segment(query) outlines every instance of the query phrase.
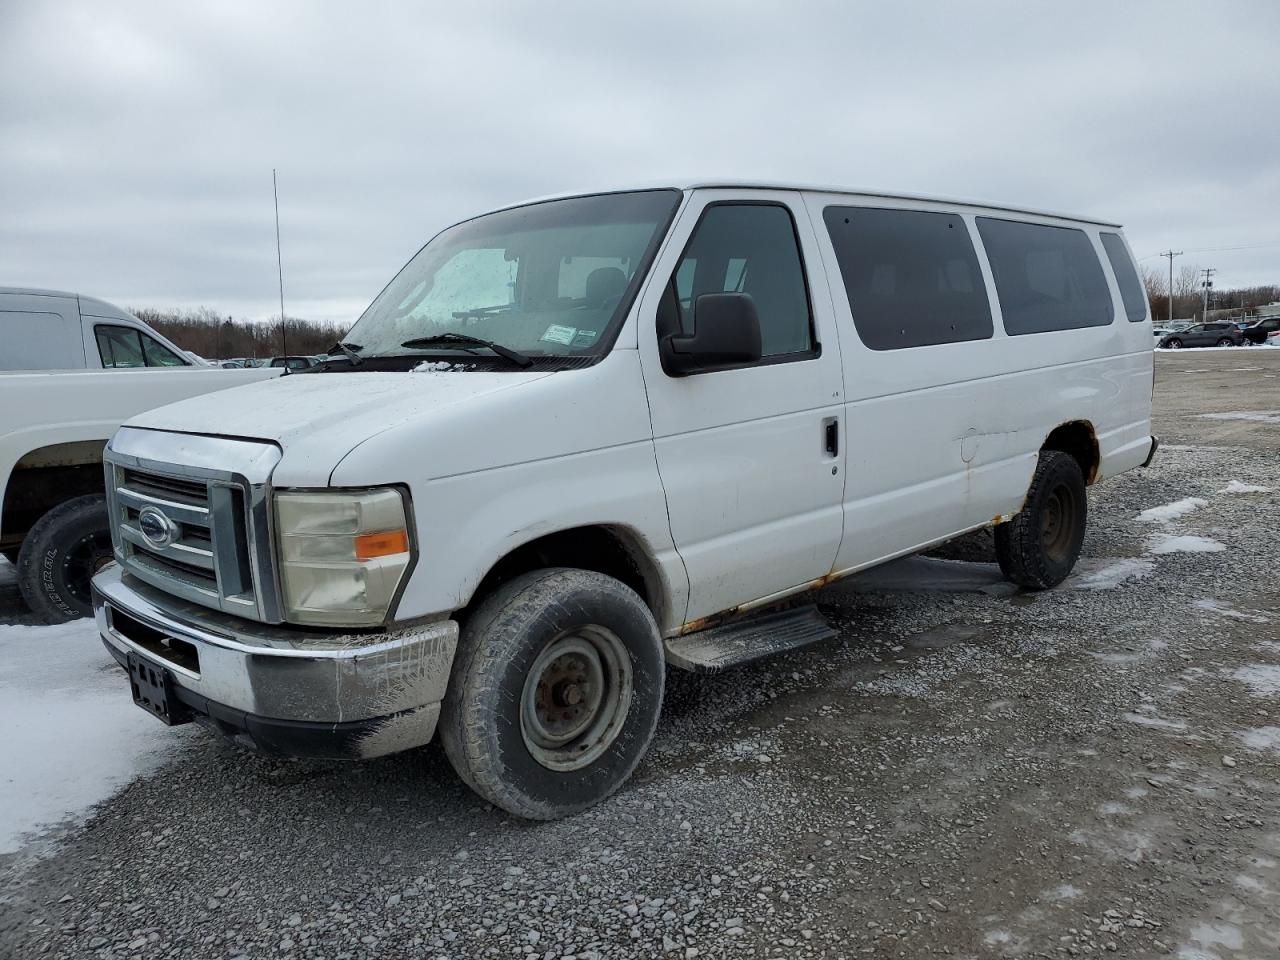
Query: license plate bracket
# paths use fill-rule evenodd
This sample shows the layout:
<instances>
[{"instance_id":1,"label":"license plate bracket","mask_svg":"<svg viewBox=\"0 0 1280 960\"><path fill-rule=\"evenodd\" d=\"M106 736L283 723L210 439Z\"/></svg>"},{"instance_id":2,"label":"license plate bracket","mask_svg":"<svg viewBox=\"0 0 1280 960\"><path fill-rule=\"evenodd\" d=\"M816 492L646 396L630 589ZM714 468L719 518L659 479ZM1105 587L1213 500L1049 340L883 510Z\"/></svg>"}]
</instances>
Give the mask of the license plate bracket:
<instances>
[{"instance_id":1,"label":"license plate bracket","mask_svg":"<svg viewBox=\"0 0 1280 960\"><path fill-rule=\"evenodd\" d=\"M172 675L169 670L129 651L127 655L127 665L131 690L134 703L170 726L184 724L192 719L191 711L177 699Z\"/></svg>"}]
</instances>

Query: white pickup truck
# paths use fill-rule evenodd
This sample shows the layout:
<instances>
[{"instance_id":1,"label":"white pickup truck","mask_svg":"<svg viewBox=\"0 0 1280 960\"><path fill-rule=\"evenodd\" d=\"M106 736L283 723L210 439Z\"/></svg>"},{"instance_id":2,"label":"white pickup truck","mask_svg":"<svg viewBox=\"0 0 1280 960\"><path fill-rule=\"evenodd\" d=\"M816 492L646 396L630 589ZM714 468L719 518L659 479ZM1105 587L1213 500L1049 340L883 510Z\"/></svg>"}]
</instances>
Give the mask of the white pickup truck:
<instances>
[{"instance_id":1,"label":"white pickup truck","mask_svg":"<svg viewBox=\"0 0 1280 960\"><path fill-rule=\"evenodd\" d=\"M495 211L448 228L429 242L370 305L333 358L294 376L152 410L119 429L105 454L116 561L93 578L101 637L128 673L134 701L168 724L193 720L273 755L364 758L409 749L439 734L458 775L491 802L526 818L550 818L578 811L617 790L641 761L659 719L666 667L711 671L832 636L808 595L823 584L981 527L995 526L996 557L1008 578L1029 590L1056 587L1076 564L1085 532L1088 486L1151 459L1152 326L1139 276L1118 226L1090 219L959 202L808 187L712 182L557 198Z\"/></svg>"},{"instance_id":2,"label":"white pickup truck","mask_svg":"<svg viewBox=\"0 0 1280 960\"><path fill-rule=\"evenodd\" d=\"M92 615L89 588L90 575L111 558L109 526L103 493L102 450L121 422L145 410L196 395L277 376L278 370L223 370L197 361L132 315L104 301L69 293L0 287L0 554L18 567L20 590L34 613L51 623Z\"/></svg>"}]
</instances>

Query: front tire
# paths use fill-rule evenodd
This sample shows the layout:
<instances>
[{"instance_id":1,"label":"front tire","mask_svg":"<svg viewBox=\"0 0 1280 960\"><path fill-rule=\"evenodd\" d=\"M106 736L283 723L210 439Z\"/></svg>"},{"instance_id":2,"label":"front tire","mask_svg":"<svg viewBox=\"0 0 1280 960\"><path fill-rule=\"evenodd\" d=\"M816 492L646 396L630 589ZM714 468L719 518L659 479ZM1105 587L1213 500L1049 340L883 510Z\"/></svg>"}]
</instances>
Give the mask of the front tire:
<instances>
[{"instance_id":1,"label":"front tire","mask_svg":"<svg viewBox=\"0 0 1280 960\"><path fill-rule=\"evenodd\" d=\"M1166 341L1165 346L1170 349L1180 349L1182 346L1182 340L1175 338Z\"/></svg>"},{"instance_id":2,"label":"front tire","mask_svg":"<svg viewBox=\"0 0 1280 960\"><path fill-rule=\"evenodd\" d=\"M564 568L533 571L503 585L481 603L464 626L440 718L441 739L448 758L462 780L489 802L517 816L540 821L576 814L608 797L630 777L651 742L661 707L664 685L664 652L657 624L641 597L619 581L595 572Z\"/></svg>"},{"instance_id":3,"label":"front tire","mask_svg":"<svg viewBox=\"0 0 1280 960\"><path fill-rule=\"evenodd\" d=\"M68 500L45 513L30 530L20 549L17 563L19 590L31 610L48 624L61 623L93 615L89 583L93 575L112 558L110 531L105 498L100 495L87 495Z\"/></svg>"},{"instance_id":4,"label":"front tire","mask_svg":"<svg viewBox=\"0 0 1280 960\"><path fill-rule=\"evenodd\" d=\"M1060 451L1042 450L1022 511L1010 521L995 527L996 554L1001 570L1007 579L1028 589L1041 590L1056 587L1070 574L1080 554L1087 522L1087 497L1083 474L1075 458Z\"/></svg>"}]
</instances>

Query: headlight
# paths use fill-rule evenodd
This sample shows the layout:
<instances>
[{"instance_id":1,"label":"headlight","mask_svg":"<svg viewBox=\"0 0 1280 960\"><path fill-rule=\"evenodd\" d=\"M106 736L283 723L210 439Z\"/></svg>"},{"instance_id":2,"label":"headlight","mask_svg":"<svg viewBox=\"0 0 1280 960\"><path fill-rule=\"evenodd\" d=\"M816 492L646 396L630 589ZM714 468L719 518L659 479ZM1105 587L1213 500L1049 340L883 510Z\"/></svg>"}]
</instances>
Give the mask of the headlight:
<instances>
[{"instance_id":1,"label":"headlight","mask_svg":"<svg viewBox=\"0 0 1280 960\"><path fill-rule=\"evenodd\" d=\"M366 626L382 624L412 557L404 500L395 488L363 491L282 491L276 494L275 504L280 553L280 570L286 620L296 623L337 626Z\"/></svg>"}]
</instances>

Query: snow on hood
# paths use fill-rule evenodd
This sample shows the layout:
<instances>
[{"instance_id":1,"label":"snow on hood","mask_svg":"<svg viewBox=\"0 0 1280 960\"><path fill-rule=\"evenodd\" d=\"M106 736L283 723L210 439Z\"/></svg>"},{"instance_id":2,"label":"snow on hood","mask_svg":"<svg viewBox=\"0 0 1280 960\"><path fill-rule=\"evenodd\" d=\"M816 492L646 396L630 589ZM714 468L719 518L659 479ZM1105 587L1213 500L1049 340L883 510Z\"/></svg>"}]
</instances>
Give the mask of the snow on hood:
<instances>
[{"instance_id":1,"label":"snow on hood","mask_svg":"<svg viewBox=\"0 0 1280 960\"><path fill-rule=\"evenodd\" d=\"M285 459L277 470L277 482L284 484L325 483L334 466L358 443L408 420L443 414L459 404L501 391L523 387L551 375L547 372L459 372L431 371L411 374L403 372L336 373L293 375L196 397L151 410L128 421L126 425L156 430L257 439L276 442L285 450Z\"/></svg>"}]
</instances>

